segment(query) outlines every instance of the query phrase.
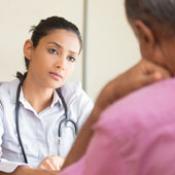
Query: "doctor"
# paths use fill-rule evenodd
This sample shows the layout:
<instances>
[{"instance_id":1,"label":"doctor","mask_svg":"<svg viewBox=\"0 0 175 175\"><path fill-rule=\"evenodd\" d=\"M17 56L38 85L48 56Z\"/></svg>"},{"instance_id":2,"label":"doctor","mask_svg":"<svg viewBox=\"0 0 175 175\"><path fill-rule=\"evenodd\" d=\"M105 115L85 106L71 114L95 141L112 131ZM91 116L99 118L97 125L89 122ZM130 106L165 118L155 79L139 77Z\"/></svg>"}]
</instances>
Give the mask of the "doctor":
<instances>
[{"instance_id":1,"label":"doctor","mask_svg":"<svg viewBox=\"0 0 175 175\"><path fill-rule=\"evenodd\" d=\"M19 73L17 75L18 79L5 83L0 86L0 172L12 173L17 167L23 164L28 164L31 168L36 167L44 169L59 170L64 158L67 154L72 145L78 130L84 122L89 114L93 106L92 102L87 95L81 88L79 84L70 84L65 85L65 82L72 73L78 59L82 44L80 33L78 29L75 25L63 18L54 16L41 21L38 25L32 28L32 34L31 39L27 40L24 45L24 53L27 72L23 75Z\"/></svg>"}]
</instances>

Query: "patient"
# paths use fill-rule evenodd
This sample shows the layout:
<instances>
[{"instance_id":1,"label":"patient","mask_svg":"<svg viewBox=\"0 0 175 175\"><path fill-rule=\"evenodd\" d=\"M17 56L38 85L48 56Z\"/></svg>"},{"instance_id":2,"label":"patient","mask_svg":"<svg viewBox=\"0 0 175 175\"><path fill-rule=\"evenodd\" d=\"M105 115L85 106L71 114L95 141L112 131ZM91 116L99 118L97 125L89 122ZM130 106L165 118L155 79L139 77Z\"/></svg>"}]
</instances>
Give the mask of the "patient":
<instances>
[{"instance_id":1,"label":"patient","mask_svg":"<svg viewBox=\"0 0 175 175\"><path fill-rule=\"evenodd\" d=\"M64 167L70 164L75 163L64 170L60 175L141 175L175 175L175 168L174 164L175 160L175 90L175 78L174 80L175 69L175 0L125 0L125 6L128 19L138 40L143 60L148 60L167 69L169 71L172 78L152 84L133 93L114 103L104 111L100 117L99 121L95 123L98 119L98 117L93 120L93 116L91 114L91 122L87 123L82 130L72 150L69 155ZM76 154L75 150L78 151L80 147L84 147ZM93 131L89 131L87 127L92 127Z\"/></svg>"}]
</instances>

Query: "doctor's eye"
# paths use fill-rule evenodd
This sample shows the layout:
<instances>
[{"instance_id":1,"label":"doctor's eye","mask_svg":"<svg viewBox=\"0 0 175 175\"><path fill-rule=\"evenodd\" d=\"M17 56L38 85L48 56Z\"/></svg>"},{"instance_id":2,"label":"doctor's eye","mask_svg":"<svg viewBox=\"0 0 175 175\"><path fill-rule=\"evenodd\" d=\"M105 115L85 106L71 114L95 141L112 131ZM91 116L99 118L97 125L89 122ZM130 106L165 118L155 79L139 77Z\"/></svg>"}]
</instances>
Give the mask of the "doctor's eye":
<instances>
[{"instance_id":1,"label":"doctor's eye","mask_svg":"<svg viewBox=\"0 0 175 175\"><path fill-rule=\"evenodd\" d=\"M77 61L75 60L77 59L71 56L67 57L67 59L68 61L73 63L73 62Z\"/></svg>"},{"instance_id":2,"label":"doctor's eye","mask_svg":"<svg viewBox=\"0 0 175 175\"><path fill-rule=\"evenodd\" d=\"M57 55L58 53L57 49L53 48L48 48L48 52L51 54L53 54Z\"/></svg>"}]
</instances>

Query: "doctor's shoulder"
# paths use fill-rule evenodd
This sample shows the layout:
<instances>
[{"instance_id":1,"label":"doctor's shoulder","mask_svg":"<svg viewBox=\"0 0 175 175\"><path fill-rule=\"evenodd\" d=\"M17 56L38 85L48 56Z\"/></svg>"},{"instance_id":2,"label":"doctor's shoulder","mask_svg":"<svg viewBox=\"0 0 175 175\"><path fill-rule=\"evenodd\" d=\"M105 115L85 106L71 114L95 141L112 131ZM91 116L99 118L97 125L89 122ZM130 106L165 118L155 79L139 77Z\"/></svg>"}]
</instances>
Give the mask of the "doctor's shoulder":
<instances>
[{"instance_id":1,"label":"doctor's shoulder","mask_svg":"<svg viewBox=\"0 0 175 175\"><path fill-rule=\"evenodd\" d=\"M85 91L84 91L80 82L70 82L66 84L61 88L61 89L67 105L69 110L76 111L76 118L81 120L85 120L89 115L92 110L93 106L94 106L94 102L92 100ZM80 121L81 124L84 121Z\"/></svg>"},{"instance_id":2,"label":"doctor's shoulder","mask_svg":"<svg viewBox=\"0 0 175 175\"><path fill-rule=\"evenodd\" d=\"M1 80L0 85L0 100L2 104L4 101L8 102L13 103L15 102L16 92L19 82L19 80L17 79L10 81L4 81L2 82Z\"/></svg>"},{"instance_id":3,"label":"doctor's shoulder","mask_svg":"<svg viewBox=\"0 0 175 175\"><path fill-rule=\"evenodd\" d=\"M71 82L67 83L63 86L62 86L61 90L67 104L67 105L71 105L73 103L78 103L82 102L87 103L92 103L93 105L93 102L86 92L84 91L80 82Z\"/></svg>"}]
</instances>

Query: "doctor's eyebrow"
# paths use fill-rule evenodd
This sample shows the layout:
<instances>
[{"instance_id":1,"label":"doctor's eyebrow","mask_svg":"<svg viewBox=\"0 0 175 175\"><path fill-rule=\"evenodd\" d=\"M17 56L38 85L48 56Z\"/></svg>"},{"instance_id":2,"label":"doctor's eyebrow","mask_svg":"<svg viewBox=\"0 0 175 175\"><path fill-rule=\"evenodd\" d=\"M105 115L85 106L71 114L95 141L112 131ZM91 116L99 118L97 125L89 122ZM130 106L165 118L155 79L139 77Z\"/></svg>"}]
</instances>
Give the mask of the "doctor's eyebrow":
<instances>
[{"instance_id":1,"label":"doctor's eyebrow","mask_svg":"<svg viewBox=\"0 0 175 175\"><path fill-rule=\"evenodd\" d=\"M48 42L48 44L52 44L59 48L63 48L62 49L64 48L63 45L62 45L59 43L52 41L54 42ZM77 54L78 53L71 50L68 51L73 54Z\"/></svg>"}]
</instances>

